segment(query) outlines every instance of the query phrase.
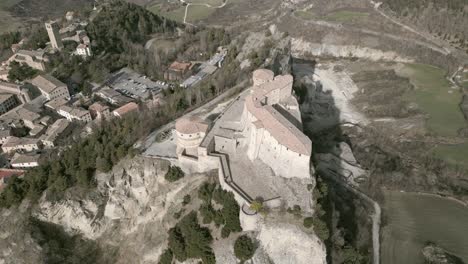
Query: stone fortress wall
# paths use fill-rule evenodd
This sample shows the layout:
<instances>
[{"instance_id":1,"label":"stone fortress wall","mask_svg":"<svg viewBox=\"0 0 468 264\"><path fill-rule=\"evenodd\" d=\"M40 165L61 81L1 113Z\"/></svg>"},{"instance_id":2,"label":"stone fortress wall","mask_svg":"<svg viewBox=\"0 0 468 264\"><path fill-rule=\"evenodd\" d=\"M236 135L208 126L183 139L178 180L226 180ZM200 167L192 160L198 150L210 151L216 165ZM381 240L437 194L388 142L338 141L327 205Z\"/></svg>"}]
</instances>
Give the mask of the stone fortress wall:
<instances>
[{"instance_id":1,"label":"stone fortress wall","mask_svg":"<svg viewBox=\"0 0 468 264\"><path fill-rule=\"evenodd\" d=\"M197 172L205 172L215 169L219 170L219 177L221 185L224 189L231 191L235 194L236 199L243 208L255 199L236 184L232 177L229 159L246 155L253 164L259 160L267 165L277 177L306 179L310 179L310 160L312 144L309 138L303 134L300 114L297 101L292 93L293 77L289 75L274 76L272 71L261 69L254 72L253 77L253 87L234 100L219 117L209 124L197 117L191 116L183 117L176 122L177 154L180 166L187 170ZM267 201L267 206L279 206L278 201ZM256 177L256 175L238 175L235 177Z\"/></svg>"}]
</instances>

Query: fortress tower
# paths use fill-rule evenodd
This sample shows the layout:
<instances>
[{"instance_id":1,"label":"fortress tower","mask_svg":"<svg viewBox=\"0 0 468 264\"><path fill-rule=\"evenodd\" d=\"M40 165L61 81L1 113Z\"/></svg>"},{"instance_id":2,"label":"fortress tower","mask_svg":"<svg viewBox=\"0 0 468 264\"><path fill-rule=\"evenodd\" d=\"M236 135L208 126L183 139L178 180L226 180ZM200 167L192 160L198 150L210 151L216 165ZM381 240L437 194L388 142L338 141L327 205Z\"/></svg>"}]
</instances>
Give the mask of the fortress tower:
<instances>
[{"instance_id":1,"label":"fortress tower","mask_svg":"<svg viewBox=\"0 0 468 264\"><path fill-rule=\"evenodd\" d=\"M63 48L63 44L59 33L59 26L56 21L52 21L45 23L45 24L52 47L53 48L57 50L61 50Z\"/></svg>"}]
</instances>

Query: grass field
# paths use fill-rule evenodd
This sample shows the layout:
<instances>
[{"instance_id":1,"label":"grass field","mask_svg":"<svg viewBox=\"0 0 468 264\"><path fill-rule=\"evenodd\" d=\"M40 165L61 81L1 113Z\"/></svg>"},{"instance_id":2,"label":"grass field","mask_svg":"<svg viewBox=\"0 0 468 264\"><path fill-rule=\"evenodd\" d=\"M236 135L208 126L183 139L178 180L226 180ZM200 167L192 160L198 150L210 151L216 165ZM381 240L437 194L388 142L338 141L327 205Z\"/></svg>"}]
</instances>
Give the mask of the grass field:
<instances>
[{"instance_id":1,"label":"grass field","mask_svg":"<svg viewBox=\"0 0 468 264\"><path fill-rule=\"evenodd\" d=\"M307 20L309 20L316 19L317 17L316 15L309 11L301 10L297 11L296 10L295 14L297 17Z\"/></svg>"},{"instance_id":2,"label":"grass field","mask_svg":"<svg viewBox=\"0 0 468 264\"><path fill-rule=\"evenodd\" d=\"M214 7L219 6L223 4L223 1L221 0L189 0L186 2L196 4L206 4L210 5Z\"/></svg>"},{"instance_id":3,"label":"grass field","mask_svg":"<svg viewBox=\"0 0 468 264\"><path fill-rule=\"evenodd\" d=\"M209 17L215 10L214 8L210 8L205 6L194 5L190 5L188 9L187 22L188 22L192 23Z\"/></svg>"},{"instance_id":4,"label":"grass field","mask_svg":"<svg viewBox=\"0 0 468 264\"><path fill-rule=\"evenodd\" d=\"M452 86L446 78L443 70L429 65L417 64L408 64L398 73L409 78L416 89L410 92L406 95L408 100L417 103L420 109L429 115L427 126L428 130L440 136L457 136L457 131L461 128L466 126L466 122L459 108L459 104L462 98L462 94L458 90L450 88Z\"/></svg>"},{"instance_id":5,"label":"grass field","mask_svg":"<svg viewBox=\"0 0 468 264\"><path fill-rule=\"evenodd\" d=\"M445 145L437 146L434 150L434 154L438 157L447 161L452 164L457 164L467 169L468 169L468 143L464 143L466 144L452 145Z\"/></svg>"},{"instance_id":6,"label":"grass field","mask_svg":"<svg viewBox=\"0 0 468 264\"><path fill-rule=\"evenodd\" d=\"M337 22L351 22L357 20L361 20L366 19L370 15L367 13L362 12L346 11L339 11L330 13L324 16L319 16L313 13L312 11L308 10L300 10L295 12L295 15L300 18L307 20L313 20L313 19L330 21Z\"/></svg>"},{"instance_id":7,"label":"grass field","mask_svg":"<svg viewBox=\"0 0 468 264\"><path fill-rule=\"evenodd\" d=\"M356 20L360 20L368 18L369 14L369 13L362 12L348 11L338 11L325 15L325 20L341 22L348 22Z\"/></svg>"},{"instance_id":8,"label":"grass field","mask_svg":"<svg viewBox=\"0 0 468 264\"><path fill-rule=\"evenodd\" d=\"M161 4L156 4L146 8L150 11L155 14L160 15L179 22L183 22L183 20L185 13L185 6L182 6L174 10L167 12L162 11L161 8Z\"/></svg>"}]
</instances>

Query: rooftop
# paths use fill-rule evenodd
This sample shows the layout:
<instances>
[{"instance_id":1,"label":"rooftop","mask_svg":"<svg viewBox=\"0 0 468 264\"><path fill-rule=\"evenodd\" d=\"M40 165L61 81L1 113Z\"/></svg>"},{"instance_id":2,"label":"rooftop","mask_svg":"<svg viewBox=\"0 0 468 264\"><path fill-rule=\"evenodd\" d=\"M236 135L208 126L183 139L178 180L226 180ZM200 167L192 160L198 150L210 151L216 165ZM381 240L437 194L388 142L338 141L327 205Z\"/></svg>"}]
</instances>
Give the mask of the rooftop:
<instances>
[{"instance_id":1,"label":"rooftop","mask_svg":"<svg viewBox=\"0 0 468 264\"><path fill-rule=\"evenodd\" d=\"M0 93L0 104L1 104L8 100L13 96L15 95L11 94L5 93Z\"/></svg>"},{"instance_id":2,"label":"rooftop","mask_svg":"<svg viewBox=\"0 0 468 264\"><path fill-rule=\"evenodd\" d=\"M39 139L33 138L21 137L23 138L13 137L8 138L6 141L3 145L3 147L13 147L21 145L25 145L36 144L39 142Z\"/></svg>"},{"instance_id":3,"label":"rooftop","mask_svg":"<svg viewBox=\"0 0 468 264\"><path fill-rule=\"evenodd\" d=\"M132 102L130 102L114 110L114 113L118 115L118 116L122 116L128 113L135 111L137 111L139 107L136 103Z\"/></svg>"},{"instance_id":4,"label":"rooftop","mask_svg":"<svg viewBox=\"0 0 468 264\"><path fill-rule=\"evenodd\" d=\"M48 129L45 134L41 136L41 140L46 141L50 141L52 142L56 140L60 135L60 134L64 132L71 123L68 120L64 119L59 119L53 123Z\"/></svg>"},{"instance_id":5,"label":"rooftop","mask_svg":"<svg viewBox=\"0 0 468 264\"><path fill-rule=\"evenodd\" d=\"M33 162L38 162L40 157L40 154L30 155L16 153L13 157L11 161L11 164L30 163Z\"/></svg>"},{"instance_id":6,"label":"rooftop","mask_svg":"<svg viewBox=\"0 0 468 264\"><path fill-rule=\"evenodd\" d=\"M47 103L46 103L45 107L46 106L55 110L64 105L68 102L66 99L62 98L58 98L53 100L52 100Z\"/></svg>"},{"instance_id":7,"label":"rooftop","mask_svg":"<svg viewBox=\"0 0 468 264\"><path fill-rule=\"evenodd\" d=\"M186 116L179 118L176 122L175 126L176 130L180 133L187 134L193 134L201 132L206 132L208 128L208 124L199 117L195 116Z\"/></svg>"},{"instance_id":8,"label":"rooftop","mask_svg":"<svg viewBox=\"0 0 468 264\"><path fill-rule=\"evenodd\" d=\"M50 93L56 89L57 87L64 86L66 87L66 84L63 83L57 79L47 74L45 75L39 75L32 80L31 83L35 86L36 86L42 90L47 93Z\"/></svg>"},{"instance_id":9,"label":"rooftop","mask_svg":"<svg viewBox=\"0 0 468 264\"><path fill-rule=\"evenodd\" d=\"M192 64L189 62L185 62L187 63L175 61L169 66L169 70L176 71L184 71L188 70L191 66Z\"/></svg>"},{"instance_id":10,"label":"rooftop","mask_svg":"<svg viewBox=\"0 0 468 264\"><path fill-rule=\"evenodd\" d=\"M91 106L90 105L88 109L91 111L98 112L102 112L110 108L106 105L104 105L98 102L93 103Z\"/></svg>"},{"instance_id":11,"label":"rooftop","mask_svg":"<svg viewBox=\"0 0 468 264\"><path fill-rule=\"evenodd\" d=\"M147 76L142 75L128 68L124 68L119 71L115 73L107 80L106 84L110 87L119 92L131 97L137 97L145 99L149 98L150 92L155 93L159 93L162 89L166 89L168 86L167 84L161 81L154 81L150 80Z\"/></svg>"},{"instance_id":12,"label":"rooftop","mask_svg":"<svg viewBox=\"0 0 468 264\"><path fill-rule=\"evenodd\" d=\"M258 69L253 72L253 77L254 79L258 79L266 81L272 81L274 78L274 74L271 70L263 69Z\"/></svg>"}]
</instances>

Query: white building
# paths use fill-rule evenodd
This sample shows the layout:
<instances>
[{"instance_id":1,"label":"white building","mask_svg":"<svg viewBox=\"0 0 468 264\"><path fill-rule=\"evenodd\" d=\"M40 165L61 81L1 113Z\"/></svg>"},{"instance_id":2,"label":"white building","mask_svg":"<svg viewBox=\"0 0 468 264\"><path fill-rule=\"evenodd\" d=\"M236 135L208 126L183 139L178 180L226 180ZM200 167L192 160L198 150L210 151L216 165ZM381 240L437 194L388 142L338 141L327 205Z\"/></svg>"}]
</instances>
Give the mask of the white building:
<instances>
[{"instance_id":1,"label":"white building","mask_svg":"<svg viewBox=\"0 0 468 264\"><path fill-rule=\"evenodd\" d=\"M47 100L53 100L59 98L64 98L69 99L70 95L66 84L63 83L57 79L51 76L46 74L47 75L40 75L34 78L31 82L32 84L38 88L41 92L41 94L47 98Z\"/></svg>"},{"instance_id":2,"label":"white building","mask_svg":"<svg viewBox=\"0 0 468 264\"><path fill-rule=\"evenodd\" d=\"M24 169L31 168L39 166L39 160L40 156L39 154L33 155L29 155L16 153L13 157L10 163L11 167L15 169Z\"/></svg>"},{"instance_id":3,"label":"white building","mask_svg":"<svg viewBox=\"0 0 468 264\"><path fill-rule=\"evenodd\" d=\"M63 105L58 108L57 113L64 117L71 122L72 121L77 121L87 123L92 121L92 119L89 111L79 107L78 107Z\"/></svg>"},{"instance_id":4,"label":"white building","mask_svg":"<svg viewBox=\"0 0 468 264\"><path fill-rule=\"evenodd\" d=\"M208 129L208 124L198 117L192 116L188 117L184 116L176 121L175 127L177 138L177 155L182 155L180 154L196 157L198 156L198 148L205 136Z\"/></svg>"},{"instance_id":5,"label":"white building","mask_svg":"<svg viewBox=\"0 0 468 264\"><path fill-rule=\"evenodd\" d=\"M78 55L79 55L83 57L87 57L92 56L92 54L90 46L85 44L79 44L76 49L77 56Z\"/></svg>"},{"instance_id":6,"label":"white building","mask_svg":"<svg viewBox=\"0 0 468 264\"><path fill-rule=\"evenodd\" d=\"M15 151L29 152L33 151L38 150L40 149L42 145L39 139L22 137L23 138L13 137L9 137L2 146L2 150L6 153L11 153Z\"/></svg>"}]
</instances>

